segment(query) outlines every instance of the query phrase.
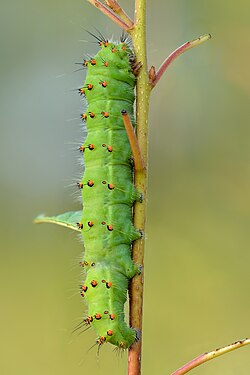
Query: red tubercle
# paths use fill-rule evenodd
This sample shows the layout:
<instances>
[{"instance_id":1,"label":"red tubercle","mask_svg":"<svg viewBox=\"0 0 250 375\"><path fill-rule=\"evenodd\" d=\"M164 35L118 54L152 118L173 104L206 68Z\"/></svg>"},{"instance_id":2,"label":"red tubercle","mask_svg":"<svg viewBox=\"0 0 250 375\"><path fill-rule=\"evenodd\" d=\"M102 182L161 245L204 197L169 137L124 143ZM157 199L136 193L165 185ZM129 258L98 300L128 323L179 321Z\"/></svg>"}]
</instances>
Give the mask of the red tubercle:
<instances>
[{"instance_id":1,"label":"red tubercle","mask_svg":"<svg viewBox=\"0 0 250 375\"><path fill-rule=\"evenodd\" d=\"M99 44L101 46L108 47L109 43L107 39L106 41L100 41Z\"/></svg>"},{"instance_id":2,"label":"red tubercle","mask_svg":"<svg viewBox=\"0 0 250 375\"><path fill-rule=\"evenodd\" d=\"M85 295L83 291L80 293L83 298Z\"/></svg>"},{"instance_id":3,"label":"red tubercle","mask_svg":"<svg viewBox=\"0 0 250 375\"><path fill-rule=\"evenodd\" d=\"M112 284L112 282L106 282L106 286L109 290L111 288Z\"/></svg>"},{"instance_id":4,"label":"red tubercle","mask_svg":"<svg viewBox=\"0 0 250 375\"><path fill-rule=\"evenodd\" d=\"M113 231L113 226L111 225L107 225L107 229L110 231Z\"/></svg>"},{"instance_id":5,"label":"red tubercle","mask_svg":"<svg viewBox=\"0 0 250 375\"><path fill-rule=\"evenodd\" d=\"M104 142L102 145L102 147L106 147L108 151L108 152L112 152L113 151L113 147L111 145L107 146ZM102 112L102 114L103 114L103 113Z\"/></svg>"},{"instance_id":6,"label":"red tubercle","mask_svg":"<svg viewBox=\"0 0 250 375\"><path fill-rule=\"evenodd\" d=\"M85 150L85 148L87 148L91 151L95 149L95 148L94 144L89 144L89 145L85 147L84 145L80 146L79 149L80 152L84 152Z\"/></svg>"},{"instance_id":7,"label":"red tubercle","mask_svg":"<svg viewBox=\"0 0 250 375\"><path fill-rule=\"evenodd\" d=\"M93 64L93 66L97 64L96 60L95 59L91 59L90 62L92 66Z\"/></svg>"},{"instance_id":8,"label":"red tubercle","mask_svg":"<svg viewBox=\"0 0 250 375\"><path fill-rule=\"evenodd\" d=\"M88 316L85 320L84 318L84 321L86 325L91 325L89 324L93 321L93 317L92 316Z\"/></svg>"},{"instance_id":9,"label":"red tubercle","mask_svg":"<svg viewBox=\"0 0 250 375\"><path fill-rule=\"evenodd\" d=\"M94 222L92 221L88 221L88 225L90 228L94 226Z\"/></svg>"},{"instance_id":10,"label":"red tubercle","mask_svg":"<svg viewBox=\"0 0 250 375\"><path fill-rule=\"evenodd\" d=\"M101 314L97 313L96 312L95 316L94 316L96 320L100 320L102 318Z\"/></svg>"},{"instance_id":11,"label":"red tubercle","mask_svg":"<svg viewBox=\"0 0 250 375\"><path fill-rule=\"evenodd\" d=\"M83 183L81 182L77 182L77 185L79 189L82 189L83 187Z\"/></svg>"},{"instance_id":12,"label":"red tubercle","mask_svg":"<svg viewBox=\"0 0 250 375\"><path fill-rule=\"evenodd\" d=\"M82 285L81 288L82 291L86 292L88 288L86 285Z\"/></svg>"},{"instance_id":13,"label":"red tubercle","mask_svg":"<svg viewBox=\"0 0 250 375\"><path fill-rule=\"evenodd\" d=\"M96 287L98 284L98 282L96 280L92 280L91 283L92 287Z\"/></svg>"},{"instance_id":14,"label":"red tubercle","mask_svg":"<svg viewBox=\"0 0 250 375\"><path fill-rule=\"evenodd\" d=\"M77 222L76 224L78 228L79 229L83 229L83 224L81 222ZM86 266L86 263L85 264Z\"/></svg>"},{"instance_id":15,"label":"red tubercle","mask_svg":"<svg viewBox=\"0 0 250 375\"><path fill-rule=\"evenodd\" d=\"M112 336L113 335L113 331L112 330L108 330L107 333L108 336Z\"/></svg>"},{"instance_id":16,"label":"red tubercle","mask_svg":"<svg viewBox=\"0 0 250 375\"><path fill-rule=\"evenodd\" d=\"M101 114L106 118L110 117L109 116L109 113L105 111L102 111Z\"/></svg>"},{"instance_id":17,"label":"red tubercle","mask_svg":"<svg viewBox=\"0 0 250 375\"><path fill-rule=\"evenodd\" d=\"M81 96L86 94L85 90L87 87L87 90L92 90L94 86L92 85L94 84L87 84L87 85L78 89L78 91L80 95Z\"/></svg>"},{"instance_id":18,"label":"red tubercle","mask_svg":"<svg viewBox=\"0 0 250 375\"><path fill-rule=\"evenodd\" d=\"M105 81L100 81L99 84L103 86L101 87L105 87L103 88L107 87L107 82Z\"/></svg>"},{"instance_id":19,"label":"red tubercle","mask_svg":"<svg viewBox=\"0 0 250 375\"><path fill-rule=\"evenodd\" d=\"M80 95L80 96L85 95L85 90L82 86L82 88L79 88L78 91Z\"/></svg>"},{"instance_id":20,"label":"red tubercle","mask_svg":"<svg viewBox=\"0 0 250 375\"><path fill-rule=\"evenodd\" d=\"M117 51L117 50L115 47L113 49L112 47L112 51L111 49L112 53L118 52Z\"/></svg>"},{"instance_id":21,"label":"red tubercle","mask_svg":"<svg viewBox=\"0 0 250 375\"><path fill-rule=\"evenodd\" d=\"M102 64L106 67L108 67L109 64L108 61L106 61Z\"/></svg>"},{"instance_id":22,"label":"red tubercle","mask_svg":"<svg viewBox=\"0 0 250 375\"><path fill-rule=\"evenodd\" d=\"M114 184L111 183L109 184L108 185L109 190L113 190L115 188Z\"/></svg>"},{"instance_id":23,"label":"red tubercle","mask_svg":"<svg viewBox=\"0 0 250 375\"><path fill-rule=\"evenodd\" d=\"M110 320L114 320L115 318L115 314L111 314L109 315L110 319Z\"/></svg>"},{"instance_id":24,"label":"red tubercle","mask_svg":"<svg viewBox=\"0 0 250 375\"><path fill-rule=\"evenodd\" d=\"M106 340L106 337L102 336L101 336L97 339L97 343L99 346L103 345Z\"/></svg>"},{"instance_id":25,"label":"red tubercle","mask_svg":"<svg viewBox=\"0 0 250 375\"><path fill-rule=\"evenodd\" d=\"M88 180L87 185L87 186L92 187L94 186L94 182L92 180Z\"/></svg>"},{"instance_id":26,"label":"red tubercle","mask_svg":"<svg viewBox=\"0 0 250 375\"><path fill-rule=\"evenodd\" d=\"M87 120L87 116L86 113L82 113L80 116L80 118L83 120L81 121L86 121Z\"/></svg>"},{"instance_id":27,"label":"red tubercle","mask_svg":"<svg viewBox=\"0 0 250 375\"><path fill-rule=\"evenodd\" d=\"M95 116L96 115L92 112L89 112L89 114L90 118L94 118Z\"/></svg>"}]
</instances>

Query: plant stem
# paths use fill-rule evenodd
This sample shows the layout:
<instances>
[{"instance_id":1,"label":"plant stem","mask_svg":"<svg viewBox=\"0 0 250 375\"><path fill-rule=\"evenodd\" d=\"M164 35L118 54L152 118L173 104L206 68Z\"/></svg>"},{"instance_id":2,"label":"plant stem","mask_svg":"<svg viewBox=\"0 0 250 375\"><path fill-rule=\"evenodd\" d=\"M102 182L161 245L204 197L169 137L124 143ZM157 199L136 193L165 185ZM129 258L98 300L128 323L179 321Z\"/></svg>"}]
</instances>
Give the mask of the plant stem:
<instances>
[{"instance_id":1,"label":"plant stem","mask_svg":"<svg viewBox=\"0 0 250 375\"><path fill-rule=\"evenodd\" d=\"M243 339L245 340L240 340L233 343L229 345L201 355L192 360L171 374L172 375L183 375L190 371L196 367L208 361L220 356L229 352L237 349L250 344L250 339Z\"/></svg>"},{"instance_id":2,"label":"plant stem","mask_svg":"<svg viewBox=\"0 0 250 375\"><path fill-rule=\"evenodd\" d=\"M142 65L137 78L136 93L136 134L143 161L145 166L144 170L135 170L134 179L135 186L143 195L143 203L136 202L134 206L134 226L144 232L145 230L147 194L147 174L148 152L148 121L149 99L151 89L148 78L146 51L146 0L135 0L135 21L133 29L129 31L132 39L136 61L141 63ZM140 339L129 349L128 360L128 375L141 375L141 369L142 330L143 286L143 274L145 238L144 238L134 242L132 249L132 256L135 263L142 266L142 273L134 277L131 282L129 287L130 303L130 326L136 328L140 333Z\"/></svg>"}]
</instances>

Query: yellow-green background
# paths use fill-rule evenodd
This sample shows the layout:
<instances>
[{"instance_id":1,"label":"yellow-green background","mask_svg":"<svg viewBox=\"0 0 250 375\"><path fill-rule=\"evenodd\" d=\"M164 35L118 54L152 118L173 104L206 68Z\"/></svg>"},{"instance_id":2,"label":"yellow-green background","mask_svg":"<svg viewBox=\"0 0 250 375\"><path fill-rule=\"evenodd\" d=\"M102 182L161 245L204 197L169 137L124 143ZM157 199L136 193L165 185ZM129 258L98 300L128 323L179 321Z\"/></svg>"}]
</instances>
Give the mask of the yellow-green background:
<instances>
[{"instance_id":1,"label":"yellow-green background","mask_svg":"<svg viewBox=\"0 0 250 375\"><path fill-rule=\"evenodd\" d=\"M185 41L208 32L213 34L212 40L180 57L170 68L152 95L150 118L149 175L149 196L145 284L143 359L143 375L167 374L198 354L250 335L250 266L250 215L250 129L249 125L250 63L250 4L248 0L212 0L208 1L188 0L150 0L148 4L148 47L149 63L158 66L167 54ZM77 194L74 183L82 173L77 148L81 136L79 115L83 107L75 90L84 80L83 72L74 73L75 63L88 54L93 55L99 49L83 28L94 31L94 25L107 37L120 35L119 29L85 1L47 0L2 0L0 17L1 63L1 126L0 130L1 246L0 375L80 375L126 374L126 354L119 355L108 345L103 347L98 358L95 348L88 350L94 342L95 335L93 330L79 336L70 333L85 311L79 295L80 271L78 264L83 247L74 234L63 228L48 225L36 226L32 224L33 217L42 212L52 214L78 208ZM192 372L197 375L235 375L248 374L250 370L250 346L206 364ZM133 0L122 2L132 15Z\"/></svg>"}]
</instances>

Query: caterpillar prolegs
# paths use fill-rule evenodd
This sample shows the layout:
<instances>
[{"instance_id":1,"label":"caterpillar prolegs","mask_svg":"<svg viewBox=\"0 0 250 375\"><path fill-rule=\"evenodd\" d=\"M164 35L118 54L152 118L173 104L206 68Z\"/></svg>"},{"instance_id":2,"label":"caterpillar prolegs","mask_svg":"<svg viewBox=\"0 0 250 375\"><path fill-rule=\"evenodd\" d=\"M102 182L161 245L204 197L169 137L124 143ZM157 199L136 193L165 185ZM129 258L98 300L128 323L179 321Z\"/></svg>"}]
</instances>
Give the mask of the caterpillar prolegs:
<instances>
[{"instance_id":1,"label":"caterpillar prolegs","mask_svg":"<svg viewBox=\"0 0 250 375\"><path fill-rule=\"evenodd\" d=\"M81 114L81 118L87 129L87 136L84 143L79 149L83 153L85 169L82 179L77 185L82 191L83 208L82 212L71 212L54 217L37 219L37 222L53 222L81 231L85 247L84 260L80 263L86 271L86 277L81 289L81 294L88 304L88 315L84 320L85 325L94 327L98 335L97 342L98 346L108 342L121 348L128 348L136 341L137 331L125 323L124 305L126 301L129 280L139 272L139 267L131 260L131 243L141 237L141 232L132 225L132 208L135 201L141 199L141 195L135 188L133 182L133 162L131 149L121 113L126 111L131 119L134 127L133 110L135 96L134 91L136 80L133 54L128 44L123 39L118 44L102 39L99 41L100 51L92 58L82 64L87 68L87 75L84 85L79 90L80 95L85 95L88 105L86 113Z\"/></svg>"}]
</instances>

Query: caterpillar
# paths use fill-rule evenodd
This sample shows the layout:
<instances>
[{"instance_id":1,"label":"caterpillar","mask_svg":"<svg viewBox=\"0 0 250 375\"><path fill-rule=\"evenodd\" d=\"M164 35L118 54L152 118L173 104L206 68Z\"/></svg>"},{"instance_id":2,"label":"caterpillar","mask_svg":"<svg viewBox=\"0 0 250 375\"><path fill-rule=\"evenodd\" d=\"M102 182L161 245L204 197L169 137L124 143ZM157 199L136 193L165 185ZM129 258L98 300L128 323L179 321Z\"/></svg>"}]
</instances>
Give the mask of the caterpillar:
<instances>
[{"instance_id":1,"label":"caterpillar","mask_svg":"<svg viewBox=\"0 0 250 375\"><path fill-rule=\"evenodd\" d=\"M122 37L120 42L116 43L97 37L100 48L99 52L92 58L83 61L83 66L87 68L87 73L84 85L79 89L79 94L85 97L88 105L85 113L80 116L87 130L87 137L79 149L83 155L85 168L82 180L76 183L82 194L83 210L78 212L72 212L49 218L41 217L36 222L48 221L69 227L82 233L85 250L81 265L87 273L80 290L81 295L88 304L88 315L82 322L88 327L93 326L98 335L96 342L99 347L106 342L123 349L129 348L136 340L138 335L136 330L126 324L125 320L124 305L127 298L128 284L130 279L140 272L139 265L135 265L131 257L131 243L141 237L141 232L133 226L132 219L133 202L141 200L141 195L133 185L133 159L127 134L122 118L122 113L127 113L135 127L134 110L136 75L136 65L132 50L126 39Z\"/></svg>"},{"instance_id":2,"label":"caterpillar","mask_svg":"<svg viewBox=\"0 0 250 375\"><path fill-rule=\"evenodd\" d=\"M92 59L83 62L88 69L84 86L79 90L80 94L84 93L88 104L87 111L81 116L87 128L87 137L80 150L84 153L85 170L82 180L78 185L82 191L83 205L84 206L81 221L78 225L81 230L84 242L85 252L83 265L86 270L86 279L81 293L88 303L88 316L85 321L87 325L91 324L95 328L99 336L96 342L100 345L107 342L122 348L129 348L136 340L136 331L125 324L124 317L124 306L127 296L128 281L138 272L138 268L131 259L131 243L141 237L140 232L133 227L132 220L132 208L134 201L140 200L140 193L134 188L133 179L131 149L120 111L126 111L132 119L135 96L134 91L136 79L132 69L133 55L129 46L124 40L119 43L112 43L106 40L100 40L100 51Z\"/></svg>"}]
</instances>

